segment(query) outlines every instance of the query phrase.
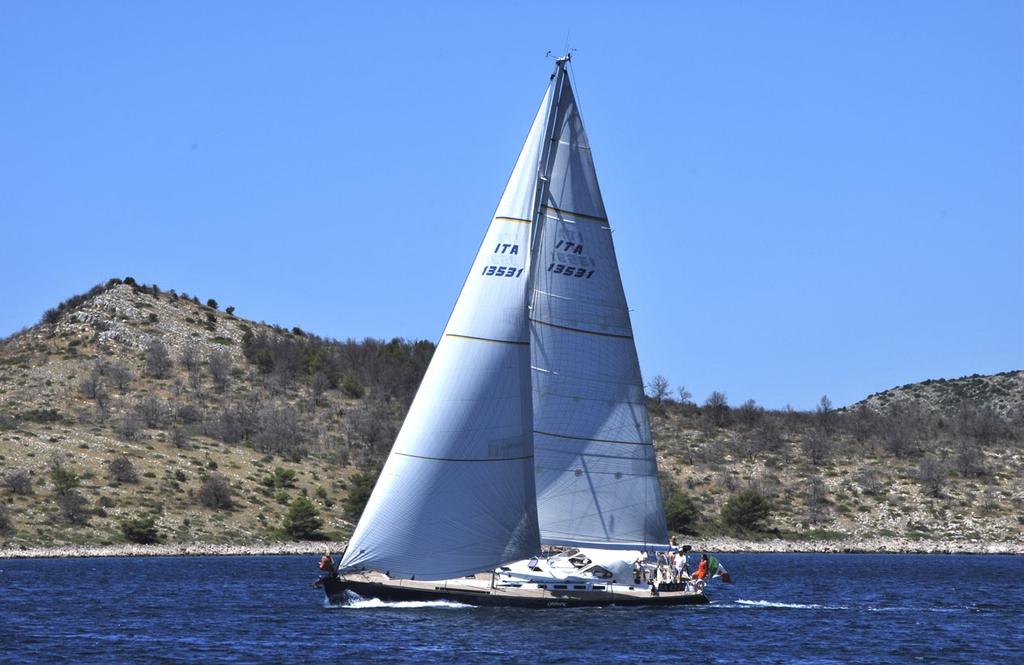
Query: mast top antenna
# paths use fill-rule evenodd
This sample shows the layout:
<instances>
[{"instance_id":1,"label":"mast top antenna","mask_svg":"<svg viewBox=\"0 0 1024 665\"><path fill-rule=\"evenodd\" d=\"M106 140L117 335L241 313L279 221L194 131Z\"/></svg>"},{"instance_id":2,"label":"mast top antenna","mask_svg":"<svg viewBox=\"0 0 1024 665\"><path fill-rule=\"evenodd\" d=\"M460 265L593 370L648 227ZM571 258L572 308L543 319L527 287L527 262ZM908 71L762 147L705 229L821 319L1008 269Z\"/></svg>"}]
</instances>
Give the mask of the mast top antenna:
<instances>
[{"instance_id":1,"label":"mast top antenna","mask_svg":"<svg viewBox=\"0 0 1024 665\"><path fill-rule=\"evenodd\" d=\"M549 50L546 54L546 57L552 57L556 59L556 64L561 65L570 62L572 58L572 53L576 51L576 49L567 49L564 55L560 56L555 56L552 51Z\"/></svg>"}]
</instances>

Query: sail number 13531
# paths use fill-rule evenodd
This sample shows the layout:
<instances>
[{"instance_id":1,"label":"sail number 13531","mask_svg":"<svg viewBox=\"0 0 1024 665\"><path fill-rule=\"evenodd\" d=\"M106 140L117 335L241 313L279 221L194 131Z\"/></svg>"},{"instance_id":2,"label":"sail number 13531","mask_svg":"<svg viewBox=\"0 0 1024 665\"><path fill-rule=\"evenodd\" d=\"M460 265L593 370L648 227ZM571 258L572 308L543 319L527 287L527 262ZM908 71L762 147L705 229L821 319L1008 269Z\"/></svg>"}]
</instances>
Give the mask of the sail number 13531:
<instances>
[{"instance_id":1,"label":"sail number 13531","mask_svg":"<svg viewBox=\"0 0 1024 665\"><path fill-rule=\"evenodd\" d=\"M523 268L510 267L489 265L484 267L481 274L486 276L507 277L518 277L522 275Z\"/></svg>"},{"instance_id":2,"label":"sail number 13531","mask_svg":"<svg viewBox=\"0 0 1024 665\"><path fill-rule=\"evenodd\" d=\"M590 279L595 272L592 268L589 272L586 268L556 263L550 263L546 271L556 274L561 274L565 276Z\"/></svg>"}]
</instances>

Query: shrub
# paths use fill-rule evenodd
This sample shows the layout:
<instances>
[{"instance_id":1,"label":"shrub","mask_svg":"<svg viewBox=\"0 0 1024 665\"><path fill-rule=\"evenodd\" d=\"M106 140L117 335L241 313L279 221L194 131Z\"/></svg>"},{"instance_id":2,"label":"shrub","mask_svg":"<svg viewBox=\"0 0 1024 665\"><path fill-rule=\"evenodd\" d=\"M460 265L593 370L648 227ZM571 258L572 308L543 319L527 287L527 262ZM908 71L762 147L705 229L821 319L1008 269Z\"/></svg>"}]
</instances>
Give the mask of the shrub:
<instances>
[{"instance_id":1,"label":"shrub","mask_svg":"<svg viewBox=\"0 0 1024 665\"><path fill-rule=\"evenodd\" d=\"M121 483L137 483L139 479L133 464L130 459L123 455L110 460L107 465L109 477L116 482Z\"/></svg>"},{"instance_id":2,"label":"shrub","mask_svg":"<svg viewBox=\"0 0 1024 665\"><path fill-rule=\"evenodd\" d=\"M346 375L341 386L341 390L344 395L351 398L358 399L362 398L365 394L365 388L351 377L347 376Z\"/></svg>"},{"instance_id":3,"label":"shrub","mask_svg":"<svg viewBox=\"0 0 1024 665\"><path fill-rule=\"evenodd\" d=\"M121 522L120 527L124 538L129 542L139 544L151 544L160 542L160 537L155 524L155 518L151 516L129 519Z\"/></svg>"},{"instance_id":4,"label":"shrub","mask_svg":"<svg viewBox=\"0 0 1024 665\"><path fill-rule=\"evenodd\" d=\"M721 516L724 523L730 526L755 530L761 528L770 515L771 511L770 501L755 489L746 489L731 497L723 506L721 510Z\"/></svg>"},{"instance_id":5,"label":"shrub","mask_svg":"<svg viewBox=\"0 0 1024 665\"><path fill-rule=\"evenodd\" d=\"M294 539L315 539L323 537L319 532L323 524L317 510L310 500L302 496L292 501L283 521L283 526L286 533Z\"/></svg>"},{"instance_id":6,"label":"shrub","mask_svg":"<svg viewBox=\"0 0 1024 665\"><path fill-rule=\"evenodd\" d=\"M151 377L158 378L163 378L167 376L172 365L169 353L162 341L158 339L153 339L147 348L145 356L146 370Z\"/></svg>"},{"instance_id":7,"label":"shrub","mask_svg":"<svg viewBox=\"0 0 1024 665\"><path fill-rule=\"evenodd\" d=\"M166 407L160 398L154 395L149 395L138 402L135 406L135 411L147 427L154 428L160 427L164 419L166 411Z\"/></svg>"},{"instance_id":8,"label":"shrub","mask_svg":"<svg viewBox=\"0 0 1024 665\"><path fill-rule=\"evenodd\" d=\"M235 310L235 306L228 306L225 310L225 311L229 316L233 314Z\"/></svg>"},{"instance_id":9,"label":"shrub","mask_svg":"<svg viewBox=\"0 0 1024 665\"><path fill-rule=\"evenodd\" d=\"M187 403L179 406L176 411L176 416L179 421L186 424L191 424L199 422L203 419L203 414L199 407L193 403Z\"/></svg>"},{"instance_id":10,"label":"shrub","mask_svg":"<svg viewBox=\"0 0 1024 665\"><path fill-rule=\"evenodd\" d=\"M705 415L706 419L715 427L723 427L728 424L730 413L730 408L725 393L718 391L713 391L705 401L704 405Z\"/></svg>"},{"instance_id":11,"label":"shrub","mask_svg":"<svg viewBox=\"0 0 1024 665\"><path fill-rule=\"evenodd\" d=\"M274 360L271 352L267 349L260 349L256 354L254 360L260 372L268 375L274 368Z\"/></svg>"},{"instance_id":12,"label":"shrub","mask_svg":"<svg viewBox=\"0 0 1024 665\"><path fill-rule=\"evenodd\" d=\"M32 483L30 474L26 470L20 469L14 469L5 474L4 479L4 483L13 494L20 495L27 495L32 493Z\"/></svg>"},{"instance_id":13,"label":"shrub","mask_svg":"<svg viewBox=\"0 0 1024 665\"><path fill-rule=\"evenodd\" d=\"M83 525L87 523L89 514L90 513L86 499L80 493L75 490L70 490L57 496L57 502L61 515L66 522L72 525Z\"/></svg>"},{"instance_id":14,"label":"shrub","mask_svg":"<svg viewBox=\"0 0 1024 665\"><path fill-rule=\"evenodd\" d=\"M120 422L116 426L116 433L122 440L129 441L135 440L140 436L141 428L140 418L135 411L127 411L124 415Z\"/></svg>"},{"instance_id":15,"label":"shrub","mask_svg":"<svg viewBox=\"0 0 1024 665\"><path fill-rule=\"evenodd\" d=\"M232 366L231 354L223 350L213 352L209 357L208 366L209 370L214 386L217 391L223 391L227 385L230 377Z\"/></svg>"},{"instance_id":16,"label":"shrub","mask_svg":"<svg viewBox=\"0 0 1024 665\"><path fill-rule=\"evenodd\" d=\"M232 494L232 490L226 477L217 473L212 473L202 484L199 491L199 499L202 505L214 509L225 509L229 508L233 505Z\"/></svg>"},{"instance_id":17,"label":"shrub","mask_svg":"<svg viewBox=\"0 0 1024 665\"><path fill-rule=\"evenodd\" d=\"M274 485L278 487L290 487L294 486L296 475L295 470L281 467L276 467L274 470Z\"/></svg>"},{"instance_id":18,"label":"shrub","mask_svg":"<svg viewBox=\"0 0 1024 665\"><path fill-rule=\"evenodd\" d=\"M948 469L946 465L936 457L932 455L927 455L922 458L918 468L918 478L924 493L928 496L937 498L941 497L948 478Z\"/></svg>"},{"instance_id":19,"label":"shrub","mask_svg":"<svg viewBox=\"0 0 1024 665\"><path fill-rule=\"evenodd\" d=\"M63 495L70 492L79 485L79 479L76 473L67 467L61 462L51 463L50 476L56 495Z\"/></svg>"},{"instance_id":20,"label":"shrub","mask_svg":"<svg viewBox=\"0 0 1024 665\"><path fill-rule=\"evenodd\" d=\"M0 535L10 535L14 533L14 527L12 521L8 515L6 506L0 503Z\"/></svg>"},{"instance_id":21,"label":"shrub","mask_svg":"<svg viewBox=\"0 0 1024 665\"><path fill-rule=\"evenodd\" d=\"M807 510L807 517L812 524L820 524L829 521L830 513L827 487L821 478L812 478L808 484L804 497Z\"/></svg>"},{"instance_id":22,"label":"shrub","mask_svg":"<svg viewBox=\"0 0 1024 665\"><path fill-rule=\"evenodd\" d=\"M131 373L127 366L121 363L114 363L108 369L108 374L112 382L120 392L125 393L129 387L132 377Z\"/></svg>"},{"instance_id":23,"label":"shrub","mask_svg":"<svg viewBox=\"0 0 1024 665\"><path fill-rule=\"evenodd\" d=\"M177 427L171 430L170 442L177 448L182 449L187 449L190 447L185 430Z\"/></svg>"},{"instance_id":24,"label":"shrub","mask_svg":"<svg viewBox=\"0 0 1024 665\"><path fill-rule=\"evenodd\" d=\"M218 307L218 303L216 300L211 298L207 300L207 306L213 309L217 309Z\"/></svg>"}]
</instances>

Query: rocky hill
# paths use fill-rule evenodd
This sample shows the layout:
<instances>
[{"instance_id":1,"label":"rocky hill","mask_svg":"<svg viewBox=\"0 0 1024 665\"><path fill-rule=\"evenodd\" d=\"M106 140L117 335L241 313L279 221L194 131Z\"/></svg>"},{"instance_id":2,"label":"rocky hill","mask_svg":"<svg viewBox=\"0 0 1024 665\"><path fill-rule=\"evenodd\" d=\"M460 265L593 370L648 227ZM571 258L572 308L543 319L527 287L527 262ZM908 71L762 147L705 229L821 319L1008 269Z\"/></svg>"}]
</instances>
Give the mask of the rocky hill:
<instances>
[{"instance_id":1,"label":"rocky hill","mask_svg":"<svg viewBox=\"0 0 1024 665\"><path fill-rule=\"evenodd\" d=\"M113 279L46 312L41 322L0 342L0 548L117 544L160 538L165 544L257 545L310 536L344 540L351 529L434 349L430 342L325 340L305 332L246 320L215 302L126 280ZM723 394L702 404L669 400L663 389L649 402L668 514L674 529L700 538L727 537L762 541L875 542L880 538L935 544L1024 543L1024 436L1021 371L993 376L923 382L872 396L852 407L836 410L825 399L815 412L765 411L752 402L731 407Z\"/></svg>"},{"instance_id":2,"label":"rocky hill","mask_svg":"<svg viewBox=\"0 0 1024 665\"><path fill-rule=\"evenodd\" d=\"M1010 418L1024 410L1024 371L1016 370L986 376L977 374L956 379L935 379L901 386L870 395L858 404L863 404L877 411L883 411L891 404L901 401L914 401L937 413L953 415L965 405L978 409L991 409L1002 417Z\"/></svg>"}]
</instances>

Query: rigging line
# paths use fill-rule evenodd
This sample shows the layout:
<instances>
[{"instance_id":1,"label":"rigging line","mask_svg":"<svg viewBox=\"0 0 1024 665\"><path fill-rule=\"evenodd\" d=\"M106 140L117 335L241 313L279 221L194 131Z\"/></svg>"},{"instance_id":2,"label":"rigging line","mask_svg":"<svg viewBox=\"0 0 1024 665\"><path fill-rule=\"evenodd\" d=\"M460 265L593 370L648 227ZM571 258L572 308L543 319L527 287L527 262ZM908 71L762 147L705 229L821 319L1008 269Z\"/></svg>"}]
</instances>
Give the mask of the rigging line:
<instances>
[{"instance_id":1,"label":"rigging line","mask_svg":"<svg viewBox=\"0 0 1024 665\"><path fill-rule=\"evenodd\" d=\"M548 211L549 210L559 214L560 215L568 215L581 218L579 220L563 219L556 217L545 216L551 219L555 219L559 221L588 221L607 222L609 221L607 217L601 217L557 208L546 204L542 206L542 210Z\"/></svg>"},{"instance_id":2,"label":"rigging line","mask_svg":"<svg viewBox=\"0 0 1024 665\"><path fill-rule=\"evenodd\" d=\"M564 326L547 322L539 319L531 318L529 320L532 322L563 330L613 338L632 340L634 338L630 335L624 335L594 331L572 327Z\"/></svg>"},{"instance_id":3,"label":"rigging line","mask_svg":"<svg viewBox=\"0 0 1024 665\"><path fill-rule=\"evenodd\" d=\"M451 337L472 340L516 345L529 346L529 342L489 338L453 333L445 333L445 337Z\"/></svg>"},{"instance_id":4,"label":"rigging line","mask_svg":"<svg viewBox=\"0 0 1024 665\"><path fill-rule=\"evenodd\" d=\"M462 458L450 458L416 455L408 453L393 451L392 454L413 458L434 461L459 462L493 462L516 461L531 459L535 456L532 455L521 456L519 457L478 459Z\"/></svg>"},{"instance_id":5,"label":"rigging line","mask_svg":"<svg viewBox=\"0 0 1024 665\"><path fill-rule=\"evenodd\" d=\"M559 438L583 441L588 442L605 443L631 445L652 446L653 442L636 442L617 440L611 440L565 435L537 430L533 430L534 434L539 434Z\"/></svg>"}]
</instances>

